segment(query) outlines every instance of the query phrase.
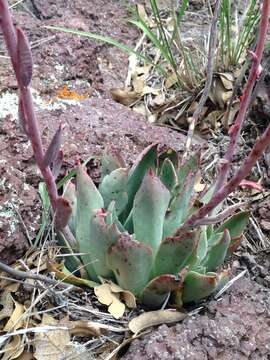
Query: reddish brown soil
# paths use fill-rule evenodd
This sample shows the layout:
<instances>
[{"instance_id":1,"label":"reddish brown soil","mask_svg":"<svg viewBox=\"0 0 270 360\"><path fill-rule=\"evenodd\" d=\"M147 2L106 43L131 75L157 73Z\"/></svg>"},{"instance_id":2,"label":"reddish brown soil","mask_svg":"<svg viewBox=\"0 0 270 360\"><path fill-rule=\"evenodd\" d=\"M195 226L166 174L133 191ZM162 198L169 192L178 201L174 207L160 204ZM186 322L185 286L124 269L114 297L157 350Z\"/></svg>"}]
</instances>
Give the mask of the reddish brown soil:
<instances>
[{"instance_id":1,"label":"reddish brown soil","mask_svg":"<svg viewBox=\"0 0 270 360\"><path fill-rule=\"evenodd\" d=\"M236 283L234 287L218 301L214 300L209 303L206 310L195 316L185 319L182 323L169 327L164 324L141 339L135 340L131 345L127 352L123 357L123 360L164 360L242 360L247 359L258 360L270 358L270 291L252 282L248 279L242 279Z\"/></svg>"},{"instance_id":2,"label":"reddish brown soil","mask_svg":"<svg viewBox=\"0 0 270 360\"><path fill-rule=\"evenodd\" d=\"M46 146L61 121L66 125L63 149L65 156L64 170L72 167L79 156L84 159L91 155L100 155L105 146L113 145L121 150L128 163L131 163L141 150L152 142L167 143L179 150L184 141L183 135L166 128L158 128L145 122L143 117L116 103L109 99L109 88L122 85L127 72L127 55L112 47L67 34L52 33L55 38L33 48L34 70L33 87L45 103L51 104L42 108L36 104L36 109L41 128L43 141ZM12 262L21 256L28 243L34 236L40 222L40 203L37 192L38 184L41 180L35 166L30 144L18 125L18 120L7 116L0 119L1 180L0 187L0 258L8 262ZM122 39L131 45L137 37L136 31L125 24L124 18L128 15L125 5L120 6L117 1L96 1L91 3L91 10L85 1L71 1L67 3L62 1L47 3L32 0L25 3L32 15L22 9L14 13L15 21L23 26L32 45L53 35L43 25L62 25L110 35L118 39ZM7 91L16 91L16 83L9 62L5 61L1 71L0 95ZM59 105L57 93L65 84L78 93L86 95L89 99ZM2 42L0 47L5 50Z\"/></svg>"},{"instance_id":3,"label":"reddish brown soil","mask_svg":"<svg viewBox=\"0 0 270 360\"><path fill-rule=\"evenodd\" d=\"M166 128L159 128L145 122L143 117L112 101L109 94L109 88L123 85L127 69L127 56L115 48L86 39L66 34L52 32L44 28L44 25L66 26L109 35L132 46L136 43L138 33L124 21L128 14L123 0L91 0L91 7L88 0L59 0L55 1L27 0L14 13L16 22L25 29L33 47L33 55L35 64L33 86L43 101L48 103L47 107L36 104L37 113L41 126L43 141L47 145L60 121L66 124L64 145L63 149L65 154L64 171L70 169L78 157L85 159L91 154L99 155L107 144L111 144L120 149L128 163L132 163L137 154L147 145L154 141L160 141L181 150L184 140L182 135ZM236 268L248 268L251 277L265 287L261 287L248 278L237 282L233 291L229 290L220 302L212 301L204 312L173 327L162 326L140 340L136 340L131 346L124 358L151 359L270 359L269 345L270 341L269 288L270 284L269 275L270 264L269 253L263 252L255 256L247 252L239 255ZM28 239L33 240L40 221L40 202L37 191L40 178L36 168L29 143L21 131L17 121L7 116L3 118L0 113L0 260L10 262L20 258L28 245ZM16 92L16 85L9 62L5 60L0 68L0 96L7 90ZM80 94L86 94L90 99L65 103L59 103L58 92L65 84ZM264 221L263 226L269 226L269 200L267 199L257 210ZM201 9L201 1L193 1L194 11ZM2 41L0 41L0 50L4 50Z\"/></svg>"}]
</instances>

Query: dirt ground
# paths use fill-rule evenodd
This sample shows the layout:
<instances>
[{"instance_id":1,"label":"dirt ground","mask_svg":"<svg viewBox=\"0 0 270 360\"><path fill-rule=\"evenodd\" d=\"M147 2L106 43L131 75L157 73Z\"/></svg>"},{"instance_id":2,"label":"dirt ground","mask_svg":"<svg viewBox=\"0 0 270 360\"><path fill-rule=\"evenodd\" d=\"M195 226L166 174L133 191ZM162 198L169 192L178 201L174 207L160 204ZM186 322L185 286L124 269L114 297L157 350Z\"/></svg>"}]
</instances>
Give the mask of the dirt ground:
<instances>
[{"instance_id":1,"label":"dirt ground","mask_svg":"<svg viewBox=\"0 0 270 360\"><path fill-rule=\"evenodd\" d=\"M109 89L123 85L127 74L128 56L113 47L67 34L51 32L43 26L49 25L66 26L111 36L131 46L135 46L139 33L124 20L129 16L124 0L91 0L91 7L88 0L50 0L45 2L41 0L26 0L14 10L14 19L26 32L32 45L34 65L33 94L38 117L40 123L44 145L48 143L60 121L66 124L63 150L65 155L63 173L72 168L78 158L84 159L91 155L99 155L108 143L120 149L128 163L132 163L140 151L152 142L159 141L182 151L185 139L182 134L171 129L150 124L141 116L111 99ZM204 303L204 309L197 315L173 326L163 325L141 338L133 342L123 355L123 359L230 359L270 359L270 252L265 248L254 253L245 243L235 256L233 267L234 274L248 268L247 276L236 283L219 301L213 299ZM41 180L36 168L29 143L19 126L17 116L16 84L8 59L2 57L0 71L0 260L11 263L20 258L33 241L40 222L41 207L38 192L38 184ZM270 233L269 219L270 201L268 196L263 202L254 201L252 211L261 223L266 235ZM84 99L62 99L65 86L81 95ZM269 173L266 153L263 165L265 189L269 186ZM193 1L193 11L200 11L203 6L203 1ZM250 232L254 243L259 242L259 236L254 229ZM0 36L0 55L5 55L5 49ZM206 147L204 140L196 139L196 146ZM267 83L261 91L267 93ZM268 100L261 95L265 106ZM166 6L164 0L161 5Z\"/></svg>"}]
</instances>

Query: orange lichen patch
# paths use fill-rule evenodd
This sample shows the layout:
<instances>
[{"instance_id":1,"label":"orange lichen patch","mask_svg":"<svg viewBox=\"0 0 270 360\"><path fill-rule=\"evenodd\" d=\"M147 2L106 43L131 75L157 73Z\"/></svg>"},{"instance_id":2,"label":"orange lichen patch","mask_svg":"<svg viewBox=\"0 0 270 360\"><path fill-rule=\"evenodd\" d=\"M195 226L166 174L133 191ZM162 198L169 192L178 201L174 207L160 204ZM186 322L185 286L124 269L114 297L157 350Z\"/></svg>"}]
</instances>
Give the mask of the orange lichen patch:
<instances>
[{"instance_id":1,"label":"orange lichen patch","mask_svg":"<svg viewBox=\"0 0 270 360\"><path fill-rule=\"evenodd\" d=\"M69 90L67 85L64 85L62 89L58 90L57 95L58 98L62 99L77 100L79 101L87 99L89 96L89 94L83 94L81 95L74 91Z\"/></svg>"}]
</instances>

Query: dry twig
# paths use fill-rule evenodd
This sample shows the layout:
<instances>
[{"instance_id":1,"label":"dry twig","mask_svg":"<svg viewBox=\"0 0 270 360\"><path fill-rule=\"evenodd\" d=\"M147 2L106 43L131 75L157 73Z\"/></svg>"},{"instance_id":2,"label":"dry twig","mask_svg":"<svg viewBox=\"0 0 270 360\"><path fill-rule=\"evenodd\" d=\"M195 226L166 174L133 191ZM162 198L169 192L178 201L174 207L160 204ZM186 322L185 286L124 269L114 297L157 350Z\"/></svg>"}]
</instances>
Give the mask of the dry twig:
<instances>
[{"instance_id":1,"label":"dry twig","mask_svg":"<svg viewBox=\"0 0 270 360\"><path fill-rule=\"evenodd\" d=\"M82 289L73 285L67 284L48 277L43 275L32 273L34 272L28 271L24 272L24 271L14 269L11 267L1 262L0 263L0 270L1 270L9 274L15 278L24 279L30 279L38 281L44 282L50 285L64 288L65 289L69 288L72 289L80 290L81 291Z\"/></svg>"},{"instance_id":2,"label":"dry twig","mask_svg":"<svg viewBox=\"0 0 270 360\"><path fill-rule=\"evenodd\" d=\"M221 4L221 0L217 0L216 3L211 25L209 42L208 55L207 72L207 76L205 86L198 105L193 115L192 120L189 126L186 143L185 158L189 151L191 144L196 124L199 120L203 110L203 108L208 97L212 82L215 60L215 54L217 41L218 31L217 27L218 23L218 18Z\"/></svg>"}]
</instances>

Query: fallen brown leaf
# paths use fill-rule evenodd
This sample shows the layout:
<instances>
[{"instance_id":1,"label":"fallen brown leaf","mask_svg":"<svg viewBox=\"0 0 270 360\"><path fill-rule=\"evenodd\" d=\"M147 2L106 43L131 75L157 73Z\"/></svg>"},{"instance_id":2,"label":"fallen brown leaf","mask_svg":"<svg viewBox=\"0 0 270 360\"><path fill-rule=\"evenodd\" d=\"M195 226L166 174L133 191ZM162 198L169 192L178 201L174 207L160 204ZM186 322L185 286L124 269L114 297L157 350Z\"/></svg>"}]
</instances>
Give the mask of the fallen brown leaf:
<instances>
[{"instance_id":1,"label":"fallen brown leaf","mask_svg":"<svg viewBox=\"0 0 270 360\"><path fill-rule=\"evenodd\" d=\"M188 314L177 311L168 309L166 310L161 310L146 312L133 319L129 322L129 328L132 332L136 334L143 330L152 326L163 324L176 322L181 321L187 316L187 315Z\"/></svg>"}]
</instances>

